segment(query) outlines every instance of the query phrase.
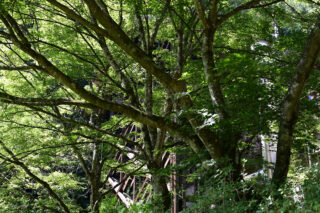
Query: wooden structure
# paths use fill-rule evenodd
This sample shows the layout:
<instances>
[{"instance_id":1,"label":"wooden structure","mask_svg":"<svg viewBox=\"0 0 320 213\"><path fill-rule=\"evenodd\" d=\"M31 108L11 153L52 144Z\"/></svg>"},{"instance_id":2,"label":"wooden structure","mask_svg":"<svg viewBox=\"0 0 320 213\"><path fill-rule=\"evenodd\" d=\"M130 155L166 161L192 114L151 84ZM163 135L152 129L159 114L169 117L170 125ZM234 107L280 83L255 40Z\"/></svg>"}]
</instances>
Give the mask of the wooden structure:
<instances>
[{"instance_id":1,"label":"wooden structure","mask_svg":"<svg viewBox=\"0 0 320 213\"><path fill-rule=\"evenodd\" d=\"M108 182L112 187L117 195L120 201L125 204L128 209L130 206L138 202L148 202L152 195L152 189L150 185L151 175L144 177L139 176L139 177L121 172L113 172L109 171L108 177ZM169 191L173 191L173 202L172 213L178 212L177 209L176 183L177 182L176 173L170 175L170 184L168 184ZM164 168L170 165L176 165L176 156L165 152L162 157L163 164ZM125 136L133 132L138 132L138 128L134 125L129 127L124 131L122 135ZM117 152L114 158L115 159L120 162L124 162L124 153ZM130 160L135 157L133 153L128 153L125 157ZM134 136L135 141L137 136Z\"/></svg>"}]
</instances>

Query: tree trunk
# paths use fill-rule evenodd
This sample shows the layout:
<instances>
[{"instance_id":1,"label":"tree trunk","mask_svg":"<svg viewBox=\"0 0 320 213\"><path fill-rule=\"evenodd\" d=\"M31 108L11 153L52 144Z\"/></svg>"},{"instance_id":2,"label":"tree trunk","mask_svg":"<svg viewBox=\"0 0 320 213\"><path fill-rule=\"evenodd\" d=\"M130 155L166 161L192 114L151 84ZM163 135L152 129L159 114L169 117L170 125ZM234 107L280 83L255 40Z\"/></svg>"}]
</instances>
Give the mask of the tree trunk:
<instances>
[{"instance_id":1,"label":"tree trunk","mask_svg":"<svg viewBox=\"0 0 320 213\"><path fill-rule=\"evenodd\" d=\"M305 83L309 76L314 66L316 60L318 56L320 49L320 17L319 17L316 25L308 40L307 44L304 51L296 70L294 76L284 100L281 111L280 126L278 136L277 155L277 159L274 173L273 178L273 182L278 188L286 179L290 162L291 144L293 140L293 136L294 126L297 120L298 115L297 110L297 105L304 87Z\"/></svg>"},{"instance_id":2,"label":"tree trunk","mask_svg":"<svg viewBox=\"0 0 320 213\"><path fill-rule=\"evenodd\" d=\"M100 159L99 154L100 150L99 146L101 145L97 143L94 143L93 146L92 162L90 184L91 188L90 203L91 210L94 212L99 212L99 207L100 195L99 188L100 190L101 172L101 166L99 161Z\"/></svg>"},{"instance_id":3,"label":"tree trunk","mask_svg":"<svg viewBox=\"0 0 320 213\"><path fill-rule=\"evenodd\" d=\"M98 203L100 199L99 186L97 184L91 183L91 190L90 201L90 205L92 212L99 212L99 205Z\"/></svg>"},{"instance_id":4,"label":"tree trunk","mask_svg":"<svg viewBox=\"0 0 320 213\"><path fill-rule=\"evenodd\" d=\"M222 145L221 149L224 154L223 155L220 159L216 159L218 164L218 167L222 169L230 169L228 179L230 181L238 181L242 179L241 173L242 169L240 152L239 151L238 146L238 142L240 138L240 134L238 134L234 132L230 132L228 137L224 136L226 137L219 140L221 140L223 145Z\"/></svg>"},{"instance_id":5,"label":"tree trunk","mask_svg":"<svg viewBox=\"0 0 320 213\"><path fill-rule=\"evenodd\" d=\"M221 86L220 82L220 78L216 69L214 58L213 45L214 41L215 31L217 29L210 28L205 30L203 43L202 50L202 59L205 73L206 79L208 83L208 87L213 107L217 107L217 111L221 120L229 118L226 108L224 97Z\"/></svg>"},{"instance_id":6,"label":"tree trunk","mask_svg":"<svg viewBox=\"0 0 320 213\"><path fill-rule=\"evenodd\" d=\"M152 178L151 182L153 189L153 198L157 207L162 210L166 211L166 210L170 209L171 205L171 198L167 185L166 181L165 176L155 173L153 175L152 173Z\"/></svg>"},{"instance_id":7,"label":"tree trunk","mask_svg":"<svg viewBox=\"0 0 320 213\"><path fill-rule=\"evenodd\" d=\"M214 60L214 48L213 50L215 33L216 29L212 26L208 26L210 27L205 28L204 35L202 50L202 58L204 69L212 104L216 109L217 114L219 115L220 121L224 126L225 132L217 137L219 138L214 140L211 138L205 146L208 147L213 147L214 142L216 146L212 149L216 153L220 153L216 157L212 155L213 158L218 161L218 166L223 169L226 168L231 167L230 180L235 181L241 179L241 161L238 149L238 142L242 136L235 129L230 122L231 117L228 112L227 107L220 82L220 78Z\"/></svg>"}]
</instances>

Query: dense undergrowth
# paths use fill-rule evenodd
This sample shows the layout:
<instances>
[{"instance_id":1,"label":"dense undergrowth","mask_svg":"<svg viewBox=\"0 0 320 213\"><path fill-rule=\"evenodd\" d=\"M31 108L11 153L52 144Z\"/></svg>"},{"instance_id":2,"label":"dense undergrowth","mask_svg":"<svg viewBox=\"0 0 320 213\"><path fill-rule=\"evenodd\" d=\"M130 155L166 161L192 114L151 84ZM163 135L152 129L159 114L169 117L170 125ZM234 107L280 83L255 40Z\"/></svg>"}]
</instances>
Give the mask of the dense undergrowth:
<instances>
[{"instance_id":1,"label":"dense undergrowth","mask_svg":"<svg viewBox=\"0 0 320 213\"><path fill-rule=\"evenodd\" d=\"M315 164L310 168L303 168L292 171L287 183L278 190L274 190L271 180L261 175L249 180L234 183L227 180L227 171L221 171L216 175L209 179L203 178L201 186L195 195L187 197L191 204L181 212L186 213L223 213L227 212L244 213L251 213L249 212L262 213L266 212L273 213L300 212L309 213L320 212L320 164ZM156 201L150 202L146 204L136 204L129 210L121 205L117 205L117 199L105 199L100 208L101 212L119 213L117 212L127 213L131 212L136 213L161 212L156 205Z\"/></svg>"}]
</instances>

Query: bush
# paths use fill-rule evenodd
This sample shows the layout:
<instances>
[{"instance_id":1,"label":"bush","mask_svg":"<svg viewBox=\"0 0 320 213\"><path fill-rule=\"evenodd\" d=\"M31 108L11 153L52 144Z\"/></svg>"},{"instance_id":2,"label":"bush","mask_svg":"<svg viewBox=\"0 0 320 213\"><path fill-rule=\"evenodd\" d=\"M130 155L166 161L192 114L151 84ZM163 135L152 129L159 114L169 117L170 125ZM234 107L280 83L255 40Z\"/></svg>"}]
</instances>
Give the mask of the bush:
<instances>
[{"instance_id":1,"label":"bush","mask_svg":"<svg viewBox=\"0 0 320 213\"><path fill-rule=\"evenodd\" d=\"M234 182L227 181L225 174L229 173L225 171L221 171L219 175L212 178L204 184L202 189L199 190L198 194L193 196L192 199L193 204L182 212L187 213L191 212L204 213L216 213L231 212L244 213L251 212L262 213L267 212L271 213L290 212L320 212L320 165L316 163L313 167L304 171L304 179L289 179L286 185L276 191L271 183L271 180L261 176L251 180L234 183Z\"/></svg>"}]
</instances>

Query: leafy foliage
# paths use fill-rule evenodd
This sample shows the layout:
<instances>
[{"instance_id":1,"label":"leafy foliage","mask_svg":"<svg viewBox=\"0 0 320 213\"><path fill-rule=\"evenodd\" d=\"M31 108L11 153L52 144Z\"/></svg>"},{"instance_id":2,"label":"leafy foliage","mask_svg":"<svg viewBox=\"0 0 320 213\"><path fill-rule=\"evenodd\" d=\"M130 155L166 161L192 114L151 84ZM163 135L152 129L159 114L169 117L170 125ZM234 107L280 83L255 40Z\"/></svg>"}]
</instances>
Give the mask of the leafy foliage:
<instances>
[{"instance_id":1,"label":"leafy foliage","mask_svg":"<svg viewBox=\"0 0 320 213\"><path fill-rule=\"evenodd\" d=\"M319 142L319 96L320 86L319 59L310 66L313 71L308 79L302 80L305 88L297 99L297 109L298 121L293 132L294 140L287 147L287 153L292 153L287 185L279 189L273 186L271 180L265 177L243 180L244 172L248 169L244 162L249 162L255 169L263 166L260 149L258 158L250 159L245 155L260 143L259 136L273 137L284 119L283 105L299 62L303 61L301 55L307 46L319 14L319 1L264 1L154 0L85 1L26 0L16 1L1 0L0 8L0 212L164 212L169 210L173 196L179 197L183 212L229 212L316 212L320 209L318 187L319 171L318 158ZM112 185L109 180L125 177L131 181L136 178L146 196L141 192L129 209L118 198L119 193L128 198L133 198L136 189L125 189L126 179L118 183L121 187ZM173 173L182 182L181 189L169 192L167 185L172 179ZM184 183L198 185L193 195L185 196ZM176 156L177 164L164 167L163 159L172 159Z\"/></svg>"}]
</instances>

